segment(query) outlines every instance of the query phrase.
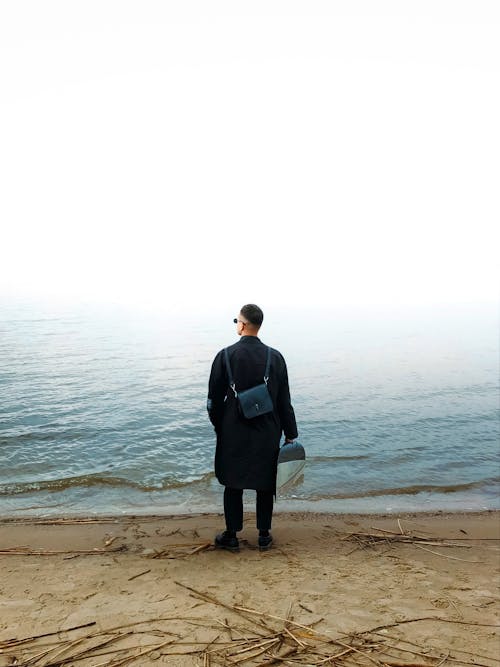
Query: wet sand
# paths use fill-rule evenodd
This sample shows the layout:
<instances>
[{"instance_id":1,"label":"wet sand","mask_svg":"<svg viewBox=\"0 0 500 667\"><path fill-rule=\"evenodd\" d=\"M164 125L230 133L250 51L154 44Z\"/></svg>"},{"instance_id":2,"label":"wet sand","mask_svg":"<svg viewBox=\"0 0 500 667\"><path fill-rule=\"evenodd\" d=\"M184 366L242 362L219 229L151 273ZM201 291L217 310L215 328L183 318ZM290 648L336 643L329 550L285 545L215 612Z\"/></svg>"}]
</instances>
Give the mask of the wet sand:
<instances>
[{"instance_id":1,"label":"wet sand","mask_svg":"<svg viewBox=\"0 0 500 667\"><path fill-rule=\"evenodd\" d=\"M0 519L0 601L0 665L18 664L37 653L53 650L34 665L100 665L139 664L199 665L214 664L314 664L357 639L358 652L349 649L335 664L439 664L500 664L500 600L498 587L500 566L500 512L384 515L276 514L273 527L274 547L268 552L259 552L253 515L246 515L239 554L208 547L223 524L222 516L213 514L171 517L127 517L80 520ZM102 642L111 638L103 633L118 626L127 634L96 650L93 658L70 660L85 644L76 640L92 633ZM244 645L237 654L236 643L251 640L252 631L262 640L261 653L252 658ZM6 641L65 630L61 633L18 644ZM64 662L54 654L65 646ZM125 658L142 653L131 662L122 663ZM280 639L261 639L281 632ZM315 655L308 651L313 644L318 650ZM340 642L325 645L326 638ZM118 648L135 647L119 653Z\"/></svg>"}]
</instances>

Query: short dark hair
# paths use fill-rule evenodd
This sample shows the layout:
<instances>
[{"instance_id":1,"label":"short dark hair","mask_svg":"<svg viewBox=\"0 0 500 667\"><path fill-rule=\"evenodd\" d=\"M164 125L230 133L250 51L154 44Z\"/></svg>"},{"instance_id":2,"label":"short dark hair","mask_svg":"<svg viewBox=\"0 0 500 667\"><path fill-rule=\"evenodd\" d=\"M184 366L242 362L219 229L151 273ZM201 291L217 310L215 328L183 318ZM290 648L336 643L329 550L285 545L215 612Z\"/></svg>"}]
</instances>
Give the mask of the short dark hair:
<instances>
[{"instance_id":1,"label":"short dark hair","mask_svg":"<svg viewBox=\"0 0 500 667\"><path fill-rule=\"evenodd\" d=\"M254 304L247 304L242 307L240 311L242 316L251 324L257 327L261 327L264 317L263 312L260 307Z\"/></svg>"}]
</instances>

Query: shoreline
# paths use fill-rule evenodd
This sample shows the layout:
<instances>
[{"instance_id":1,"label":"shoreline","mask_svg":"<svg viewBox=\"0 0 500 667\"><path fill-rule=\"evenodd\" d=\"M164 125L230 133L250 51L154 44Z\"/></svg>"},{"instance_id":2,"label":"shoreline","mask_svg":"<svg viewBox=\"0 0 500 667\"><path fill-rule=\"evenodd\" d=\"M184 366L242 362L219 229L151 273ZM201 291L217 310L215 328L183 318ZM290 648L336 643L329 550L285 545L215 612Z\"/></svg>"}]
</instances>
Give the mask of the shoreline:
<instances>
[{"instance_id":1,"label":"shoreline","mask_svg":"<svg viewBox=\"0 0 500 667\"><path fill-rule=\"evenodd\" d=\"M81 491L80 495L69 494L44 496L43 501L36 497L0 496L0 519L38 517L50 518L67 517L102 517L115 516L120 517L177 516L210 513L219 513L222 509L222 487L204 498L199 496L186 498L175 494L164 498L153 495L147 496L138 503L136 498L128 498L113 494L100 495L90 494L88 490ZM300 513L345 515L350 514L370 516L374 514L389 515L424 513L440 513L500 511L500 494L486 494L442 494L435 497L431 494L382 496L376 498L366 497L351 499L304 499L278 495L274 505L274 514ZM249 512L255 510L255 491L246 491L244 498L244 510Z\"/></svg>"},{"instance_id":2,"label":"shoreline","mask_svg":"<svg viewBox=\"0 0 500 667\"><path fill-rule=\"evenodd\" d=\"M435 509L412 511L374 512L367 513L361 512L347 512L275 509L273 513L273 520L277 517L288 519L303 517L328 518L349 519L410 519L440 517L458 518L462 516L470 518L497 514L500 522L500 509L458 509L454 510L444 509ZM171 520L177 520L210 517L223 517L222 507L220 511L172 513L131 514L69 514L38 516L22 516L0 515L0 524L18 523L49 524L59 521L78 524L82 522L103 523L134 520L143 522ZM250 518L253 513L245 508L244 514L246 518Z\"/></svg>"}]
</instances>

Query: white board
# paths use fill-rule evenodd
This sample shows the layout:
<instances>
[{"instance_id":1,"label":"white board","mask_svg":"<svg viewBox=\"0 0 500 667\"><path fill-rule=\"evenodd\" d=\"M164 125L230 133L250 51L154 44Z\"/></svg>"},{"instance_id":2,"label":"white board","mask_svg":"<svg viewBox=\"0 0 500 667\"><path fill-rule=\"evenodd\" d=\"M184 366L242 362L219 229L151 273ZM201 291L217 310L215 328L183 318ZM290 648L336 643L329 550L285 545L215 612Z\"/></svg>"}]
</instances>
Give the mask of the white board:
<instances>
[{"instance_id":1,"label":"white board","mask_svg":"<svg viewBox=\"0 0 500 667\"><path fill-rule=\"evenodd\" d=\"M278 460L276 486L277 490L283 490L285 487L290 486L298 479L305 466L305 452L303 446L297 442L284 445L280 450Z\"/></svg>"}]
</instances>

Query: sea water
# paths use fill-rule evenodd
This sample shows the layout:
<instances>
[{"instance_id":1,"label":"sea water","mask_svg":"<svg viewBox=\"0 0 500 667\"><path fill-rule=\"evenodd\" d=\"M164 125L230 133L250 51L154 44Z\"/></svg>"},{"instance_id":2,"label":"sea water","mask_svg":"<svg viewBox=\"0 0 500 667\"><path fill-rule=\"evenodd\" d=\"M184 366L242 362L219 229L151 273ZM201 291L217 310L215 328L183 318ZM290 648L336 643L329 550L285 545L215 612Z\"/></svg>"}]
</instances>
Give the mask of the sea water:
<instances>
[{"instance_id":1,"label":"sea water","mask_svg":"<svg viewBox=\"0 0 500 667\"><path fill-rule=\"evenodd\" d=\"M4 301L0 302L0 516L23 516L188 513L221 510L221 489L213 473L215 438L205 408L210 363L218 350L237 341L231 309L202 316L147 312L128 308ZM260 338L283 353L287 361L292 399L307 463L303 478L279 497L276 509L343 512L456 511L500 508L500 478L498 388L498 319L494 304L404 308L268 309Z\"/></svg>"}]
</instances>

